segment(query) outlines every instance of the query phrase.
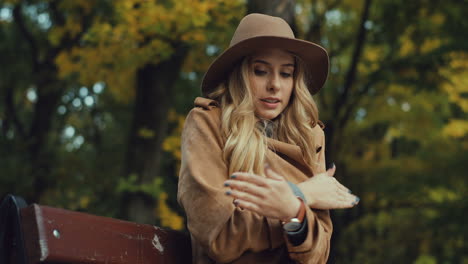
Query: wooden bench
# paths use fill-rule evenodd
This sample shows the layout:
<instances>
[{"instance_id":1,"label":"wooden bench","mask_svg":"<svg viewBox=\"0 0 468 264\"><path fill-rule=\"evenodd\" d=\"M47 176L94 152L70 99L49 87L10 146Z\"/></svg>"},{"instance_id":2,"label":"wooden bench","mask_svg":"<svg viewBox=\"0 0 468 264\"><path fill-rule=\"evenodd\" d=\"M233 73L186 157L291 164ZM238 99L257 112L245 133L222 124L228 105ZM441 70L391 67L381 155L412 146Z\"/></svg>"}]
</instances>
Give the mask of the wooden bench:
<instances>
[{"instance_id":1,"label":"wooden bench","mask_svg":"<svg viewBox=\"0 0 468 264\"><path fill-rule=\"evenodd\" d=\"M189 236L183 233L143 224L139 224L110 218L34 204L27 206L23 199L8 194L0 206L0 263L19 263L23 264L42 263L87 263L91 264L104 263L127 264L191 263L191 248Z\"/></svg>"}]
</instances>

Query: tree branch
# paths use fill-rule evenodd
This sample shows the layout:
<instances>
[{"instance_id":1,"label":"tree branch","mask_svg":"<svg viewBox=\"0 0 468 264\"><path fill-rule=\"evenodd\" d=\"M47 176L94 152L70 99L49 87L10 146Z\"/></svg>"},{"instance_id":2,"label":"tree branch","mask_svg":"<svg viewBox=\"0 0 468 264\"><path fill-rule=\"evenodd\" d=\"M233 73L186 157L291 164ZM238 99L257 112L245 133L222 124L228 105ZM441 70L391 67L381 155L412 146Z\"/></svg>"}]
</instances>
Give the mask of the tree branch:
<instances>
[{"instance_id":1,"label":"tree branch","mask_svg":"<svg viewBox=\"0 0 468 264\"><path fill-rule=\"evenodd\" d=\"M23 17L21 13L22 6L21 5L21 1L19 1L19 2L13 9L13 17L16 25L18 26L19 30L28 43L30 47L31 55L31 59L33 71L34 73L38 68L39 64L38 55L37 49L38 49L36 42L32 34L27 28L24 21Z\"/></svg>"},{"instance_id":2,"label":"tree branch","mask_svg":"<svg viewBox=\"0 0 468 264\"><path fill-rule=\"evenodd\" d=\"M356 37L356 45L353 54L350 67L346 75L343 87L343 90L337 100L334 107L334 116L338 117L341 107L348 99L349 94L351 90L355 80L357 71L357 66L361 56L367 32L365 27L365 23L368 19L369 15L369 9L371 4L371 0L365 0L358 33Z\"/></svg>"},{"instance_id":3,"label":"tree branch","mask_svg":"<svg viewBox=\"0 0 468 264\"><path fill-rule=\"evenodd\" d=\"M325 19L325 15L328 11L333 9L337 7L342 1L343 0L335 0L326 7L324 12L320 13L318 13L317 8L316 10L315 5L312 5L311 12L314 18L315 17L317 18L313 20L312 20L308 31L305 35L305 39L308 40L318 43L321 43L321 31L323 23Z\"/></svg>"},{"instance_id":4,"label":"tree branch","mask_svg":"<svg viewBox=\"0 0 468 264\"><path fill-rule=\"evenodd\" d=\"M336 8L338 5L342 3L342 0L336 0L332 2L327 6L327 10L330 10Z\"/></svg>"},{"instance_id":5,"label":"tree branch","mask_svg":"<svg viewBox=\"0 0 468 264\"><path fill-rule=\"evenodd\" d=\"M62 39L60 43L57 47L50 49L46 56L46 62L54 62L55 58L61 51L70 49L75 43L79 42L87 30L91 25L92 19L90 15L83 15L81 18L81 31L72 38L68 33ZM51 10L50 15L56 25L65 25L66 19L58 8L58 4L57 1L52 1L49 5Z\"/></svg>"},{"instance_id":6,"label":"tree branch","mask_svg":"<svg viewBox=\"0 0 468 264\"><path fill-rule=\"evenodd\" d=\"M338 127L344 127L356 109L360 104L365 95L369 92L369 90L377 84L382 79L380 73L385 72L386 67L382 67L369 75L367 83L358 91L357 91L355 96L352 97L346 105L342 107L343 111L342 110L343 116L339 120Z\"/></svg>"},{"instance_id":7,"label":"tree branch","mask_svg":"<svg viewBox=\"0 0 468 264\"><path fill-rule=\"evenodd\" d=\"M316 9L314 4L313 6L312 4L311 12L314 18L315 17L317 18L313 20L312 19L309 28L309 29L305 35L305 39L313 42L320 43L321 43L321 26L323 23L324 18L324 14L319 14Z\"/></svg>"},{"instance_id":8,"label":"tree branch","mask_svg":"<svg viewBox=\"0 0 468 264\"><path fill-rule=\"evenodd\" d=\"M309 29L305 35L305 39L311 41L318 43L321 43L322 33L321 35L322 29L322 25L324 24L325 16L326 12L334 8L340 4L343 0L335 0L326 7L324 12L319 14L317 10L313 4L311 8L311 12L316 19L311 22ZM318 94L321 104L323 110L329 109L329 105L326 99L324 91ZM329 53L329 56L331 59L333 54Z\"/></svg>"},{"instance_id":9,"label":"tree branch","mask_svg":"<svg viewBox=\"0 0 468 264\"><path fill-rule=\"evenodd\" d=\"M329 55L330 59L336 56L340 56L349 46L352 42L352 37L343 36L346 38L336 40L334 44L336 45L334 45L329 47Z\"/></svg>"},{"instance_id":10,"label":"tree branch","mask_svg":"<svg viewBox=\"0 0 468 264\"><path fill-rule=\"evenodd\" d=\"M12 85L7 85L6 88L5 104L6 108L6 117L10 119L14 125L16 129L16 130L22 139L25 139L25 135L24 128L23 124L20 121L17 114L16 109L14 102L14 90Z\"/></svg>"},{"instance_id":11,"label":"tree branch","mask_svg":"<svg viewBox=\"0 0 468 264\"><path fill-rule=\"evenodd\" d=\"M321 110L325 112L326 112L329 106L329 104L328 104L325 96L325 92L323 91L322 91L318 93L318 96L320 100Z\"/></svg>"}]
</instances>

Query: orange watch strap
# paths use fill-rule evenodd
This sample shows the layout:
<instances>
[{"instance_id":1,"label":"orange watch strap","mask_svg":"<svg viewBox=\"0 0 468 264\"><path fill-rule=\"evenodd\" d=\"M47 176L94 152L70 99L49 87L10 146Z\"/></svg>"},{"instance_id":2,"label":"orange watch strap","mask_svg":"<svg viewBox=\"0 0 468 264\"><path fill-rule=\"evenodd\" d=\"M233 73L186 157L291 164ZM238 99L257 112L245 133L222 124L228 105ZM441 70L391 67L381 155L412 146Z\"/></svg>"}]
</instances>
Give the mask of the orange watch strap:
<instances>
[{"instance_id":1,"label":"orange watch strap","mask_svg":"<svg viewBox=\"0 0 468 264\"><path fill-rule=\"evenodd\" d=\"M297 197L300 201L300 206L299 211L296 218L302 223L304 219L306 211L305 204L303 200L299 197Z\"/></svg>"}]
</instances>

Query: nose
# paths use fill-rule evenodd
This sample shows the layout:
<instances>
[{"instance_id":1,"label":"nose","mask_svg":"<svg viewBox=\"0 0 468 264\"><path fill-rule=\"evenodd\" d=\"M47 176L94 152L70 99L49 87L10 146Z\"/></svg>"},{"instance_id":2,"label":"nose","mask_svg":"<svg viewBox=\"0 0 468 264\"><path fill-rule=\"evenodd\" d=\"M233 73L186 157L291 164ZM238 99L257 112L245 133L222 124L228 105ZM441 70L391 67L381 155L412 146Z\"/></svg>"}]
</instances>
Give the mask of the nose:
<instances>
[{"instance_id":1,"label":"nose","mask_svg":"<svg viewBox=\"0 0 468 264\"><path fill-rule=\"evenodd\" d=\"M269 81L268 90L274 92L278 91L279 90L281 86L280 79L278 75L279 74L272 74Z\"/></svg>"}]
</instances>

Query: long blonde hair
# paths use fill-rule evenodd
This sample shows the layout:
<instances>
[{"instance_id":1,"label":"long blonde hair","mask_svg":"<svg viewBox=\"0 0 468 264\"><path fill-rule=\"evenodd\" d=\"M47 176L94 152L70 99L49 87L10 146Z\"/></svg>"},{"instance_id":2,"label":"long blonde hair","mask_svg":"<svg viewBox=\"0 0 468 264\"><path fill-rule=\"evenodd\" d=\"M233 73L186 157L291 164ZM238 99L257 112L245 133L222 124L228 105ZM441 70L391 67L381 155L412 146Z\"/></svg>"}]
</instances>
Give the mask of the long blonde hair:
<instances>
[{"instance_id":1,"label":"long blonde hair","mask_svg":"<svg viewBox=\"0 0 468 264\"><path fill-rule=\"evenodd\" d=\"M219 102L222 111L221 122L222 133L226 140L223 152L223 158L228 164L229 175L237 171L250 172L263 176L265 157L268 148L266 127L258 122L254 112L253 96L249 81L249 60L246 56L241 63L235 66L225 83L221 83L208 97ZM303 154L305 162L310 166L314 166L316 153L312 128L318 123L318 109L304 81L304 67L300 59L296 58L294 74L294 86L288 106L284 110L273 122L273 137L281 141L299 146Z\"/></svg>"}]
</instances>

